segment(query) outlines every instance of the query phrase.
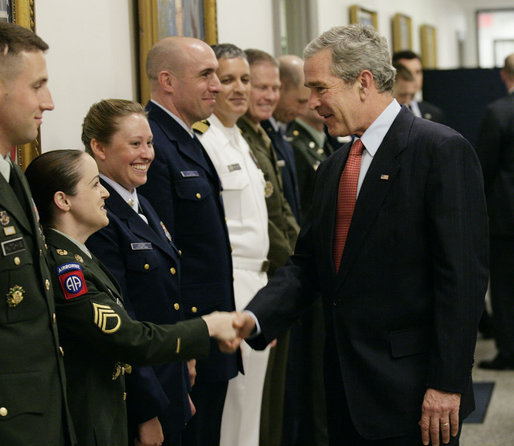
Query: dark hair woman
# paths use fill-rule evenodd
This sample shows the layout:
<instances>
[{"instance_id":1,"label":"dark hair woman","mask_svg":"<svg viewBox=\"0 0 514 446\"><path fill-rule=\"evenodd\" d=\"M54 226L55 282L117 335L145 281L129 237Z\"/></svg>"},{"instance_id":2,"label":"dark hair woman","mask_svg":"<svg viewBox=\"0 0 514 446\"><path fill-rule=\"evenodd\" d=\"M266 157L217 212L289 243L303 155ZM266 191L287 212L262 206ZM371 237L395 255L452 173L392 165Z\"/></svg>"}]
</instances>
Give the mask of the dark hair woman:
<instances>
[{"instance_id":1,"label":"dark hair woman","mask_svg":"<svg viewBox=\"0 0 514 446\"><path fill-rule=\"evenodd\" d=\"M225 339L234 337L231 314L217 313L198 319L171 325L158 325L133 320L126 311L122 292L115 279L103 264L91 254L84 244L90 235L109 223L104 203L109 193L100 183L98 169L92 157L78 150L60 150L44 153L31 163L26 172L45 230L50 270L54 273L54 284L60 338L66 352L64 359L67 378L69 404L79 445L127 445L127 430L124 374L132 368L127 364L152 365L207 355L209 350L209 336Z\"/></svg>"}]
</instances>

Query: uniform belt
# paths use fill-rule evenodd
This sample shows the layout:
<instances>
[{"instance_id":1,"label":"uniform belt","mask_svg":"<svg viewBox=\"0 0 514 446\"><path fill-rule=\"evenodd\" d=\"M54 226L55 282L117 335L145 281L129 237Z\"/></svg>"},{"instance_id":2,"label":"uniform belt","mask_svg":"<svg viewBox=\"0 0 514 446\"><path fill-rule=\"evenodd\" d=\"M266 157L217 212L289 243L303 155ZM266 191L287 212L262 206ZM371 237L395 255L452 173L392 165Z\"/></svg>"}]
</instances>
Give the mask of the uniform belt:
<instances>
[{"instance_id":1,"label":"uniform belt","mask_svg":"<svg viewBox=\"0 0 514 446\"><path fill-rule=\"evenodd\" d=\"M233 257L233 264L234 268L247 270L261 272L268 272L270 263L266 258L265 260L259 259L255 259L239 257Z\"/></svg>"}]
</instances>

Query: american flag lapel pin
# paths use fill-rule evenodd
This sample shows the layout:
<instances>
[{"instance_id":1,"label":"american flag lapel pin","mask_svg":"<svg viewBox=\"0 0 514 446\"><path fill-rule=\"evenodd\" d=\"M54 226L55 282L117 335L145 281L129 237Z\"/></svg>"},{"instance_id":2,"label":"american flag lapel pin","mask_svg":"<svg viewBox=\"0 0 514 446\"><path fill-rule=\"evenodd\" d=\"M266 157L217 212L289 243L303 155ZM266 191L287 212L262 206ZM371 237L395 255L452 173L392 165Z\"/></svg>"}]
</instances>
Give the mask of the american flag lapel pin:
<instances>
[{"instance_id":1,"label":"american flag lapel pin","mask_svg":"<svg viewBox=\"0 0 514 446\"><path fill-rule=\"evenodd\" d=\"M385 181L389 180L389 175L387 174L382 174L380 177L381 180L385 180Z\"/></svg>"}]
</instances>

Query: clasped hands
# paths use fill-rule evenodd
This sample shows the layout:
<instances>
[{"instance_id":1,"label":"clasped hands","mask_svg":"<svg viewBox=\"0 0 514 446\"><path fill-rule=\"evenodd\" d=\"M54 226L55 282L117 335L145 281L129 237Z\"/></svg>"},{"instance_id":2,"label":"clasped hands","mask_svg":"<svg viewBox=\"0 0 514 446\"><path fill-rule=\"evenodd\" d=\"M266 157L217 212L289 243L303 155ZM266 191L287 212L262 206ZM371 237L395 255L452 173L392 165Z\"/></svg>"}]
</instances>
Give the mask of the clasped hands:
<instances>
[{"instance_id":1,"label":"clasped hands","mask_svg":"<svg viewBox=\"0 0 514 446\"><path fill-rule=\"evenodd\" d=\"M255 320L248 312L214 312L202 317L206 323L209 331L209 336L217 339L221 351L225 353L231 353L235 352L243 340L250 336L255 328Z\"/></svg>"}]
</instances>

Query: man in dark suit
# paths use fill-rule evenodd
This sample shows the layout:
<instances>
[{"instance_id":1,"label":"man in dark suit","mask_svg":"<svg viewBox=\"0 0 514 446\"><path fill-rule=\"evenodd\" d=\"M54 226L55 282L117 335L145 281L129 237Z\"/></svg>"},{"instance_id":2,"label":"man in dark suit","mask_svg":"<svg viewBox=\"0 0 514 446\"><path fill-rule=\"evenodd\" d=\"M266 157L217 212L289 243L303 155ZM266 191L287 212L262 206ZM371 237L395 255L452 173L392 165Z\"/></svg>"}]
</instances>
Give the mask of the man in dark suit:
<instances>
[{"instance_id":1,"label":"man in dark suit","mask_svg":"<svg viewBox=\"0 0 514 446\"><path fill-rule=\"evenodd\" d=\"M488 105L485 114L476 148L482 166L490 226L490 254L491 258L490 275L490 289L493 314L493 328L498 354L494 359L480 362L479 367L487 369L514 369L514 278L511 267L514 263L514 53L505 58L505 65L501 72L502 79L507 87L508 95Z\"/></svg>"},{"instance_id":2,"label":"man in dark suit","mask_svg":"<svg viewBox=\"0 0 514 446\"><path fill-rule=\"evenodd\" d=\"M46 258L46 249L29 187L20 168L12 164L9 154L13 147L33 141L37 136L43 113L54 108L47 82L48 77L44 53L49 46L32 32L19 26L0 22L0 223L2 227L0 234L1 253L0 258L0 337L2 345L0 349L0 444L10 445L43 444L62 445L71 443L67 418L68 410L65 400L65 380L56 322L54 298Z\"/></svg>"},{"instance_id":3,"label":"man in dark suit","mask_svg":"<svg viewBox=\"0 0 514 446\"><path fill-rule=\"evenodd\" d=\"M278 58L280 81L280 93L278 102L271 118L261 122L261 125L271 139L281 169L284 194L298 223L301 223L301 214L300 199L294 153L291 145L285 136L286 125L291 122L307 108L308 91L303 84L303 60L297 56L291 55L285 55Z\"/></svg>"},{"instance_id":4,"label":"man in dark suit","mask_svg":"<svg viewBox=\"0 0 514 446\"><path fill-rule=\"evenodd\" d=\"M235 309L232 282L232 266L230 246L221 195L221 183L214 167L203 147L191 129L195 122L209 117L213 111L216 95L220 88L220 82L216 75L218 64L214 53L208 45L198 39L181 37L168 37L154 45L147 56L147 73L150 79L151 101L147 104L148 118L154 138L155 159L149 172L147 182L139 191L149 200L166 226L181 253L182 272L180 290L186 319L206 314L216 310L231 311ZM221 353L214 342L209 359L197 362L197 379L190 395L197 411L183 434L183 445L218 445L222 412L229 379L238 374L238 356Z\"/></svg>"},{"instance_id":5,"label":"man in dark suit","mask_svg":"<svg viewBox=\"0 0 514 446\"><path fill-rule=\"evenodd\" d=\"M290 264L280 269L240 316L238 323L243 337L251 335L258 320L260 328L249 342L254 348L262 348L291 324L320 292L323 299L326 325L325 375L329 432L332 445L406 445L448 443L457 444L462 420L474 408L471 374L478 321L487 285L487 216L479 163L471 145L458 133L444 126L419 118L400 106L391 96L394 80L387 41L371 27L351 25L331 29L309 44L305 51L305 80L311 91L309 106L323 116L332 135L357 135L356 141L341 148L318 167L311 215L304 224Z\"/></svg>"},{"instance_id":6,"label":"man in dark suit","mask_svg":"<svg viewBox=\"0 0 514 446\"><path fill-rule=\"evenodd\" d=\"M416 92L421 92L423 85L423 71L421 58L417 54L410 50L402 50L394 53L392 58L393 62L401 64L407 68L412 74L416 82ZM419 101L415 99L410 101L411 109L415 116L422 117L426 119L441 123L445 123L445 116L443 111L437 106L426 101Z\"/></svg>"}]
</instances>

